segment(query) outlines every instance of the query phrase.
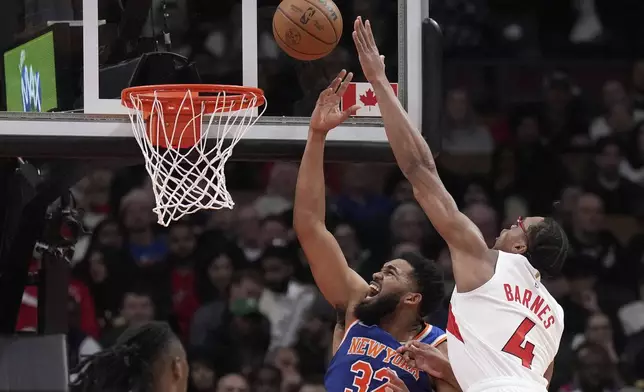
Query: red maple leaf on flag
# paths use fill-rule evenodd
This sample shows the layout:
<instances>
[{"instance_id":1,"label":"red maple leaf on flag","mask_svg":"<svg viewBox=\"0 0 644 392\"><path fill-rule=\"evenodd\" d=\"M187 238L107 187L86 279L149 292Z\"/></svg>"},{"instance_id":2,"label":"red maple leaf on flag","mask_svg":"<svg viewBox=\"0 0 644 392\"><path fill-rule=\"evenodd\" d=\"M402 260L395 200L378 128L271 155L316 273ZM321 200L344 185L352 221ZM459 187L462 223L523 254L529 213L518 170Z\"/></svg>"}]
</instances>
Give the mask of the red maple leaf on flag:
<instances>
[{"instance_id":1,"label":"red maple leaf on flag","mask_svg":"<svg viewBox=\"0 0 644 392\"><path fill-rule=\"evenodd\" d=\"M365 107L376 106L378 102L373 90L370 88L363 94L359 96L360 101L364 104Z\"/></svg>"}]
</instances>

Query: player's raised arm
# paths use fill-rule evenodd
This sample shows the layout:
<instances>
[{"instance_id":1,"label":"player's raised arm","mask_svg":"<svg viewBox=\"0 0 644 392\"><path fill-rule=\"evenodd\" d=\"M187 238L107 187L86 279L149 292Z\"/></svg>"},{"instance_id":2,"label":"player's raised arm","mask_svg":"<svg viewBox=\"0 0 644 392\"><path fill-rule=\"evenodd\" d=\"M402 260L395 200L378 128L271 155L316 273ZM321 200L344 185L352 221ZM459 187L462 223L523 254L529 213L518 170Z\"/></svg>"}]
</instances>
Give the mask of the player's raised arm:
<instances>
[{"instance_id":1,"label":"player's raised arm","mask_svg":"<svg viewBox=\"0 0 644 392\"><path fill-rule=\"evenodd\" d=\"M359 17L355 23L353 37L365 76L372 85L377 97L387 136L399 167L413 187L415 197L438 232L448 244L452 255L454 272L457 286L461 291L468 291L478 287L491 277L479 269L489 270L489 265L483 265L488 249L478 228L464 215L460 212L452 196L448 193L439 176L429 147L420 133L412 123L396 96L385 74L384 57L380 55L374 39L369 20L365 24Z\"/></svg>"},{"instance_id":2,"label":"player's raised arm","mask_svg":"<svg viewBox=\"0 0 644 392\"><path fill-rule=\"evenodd\" d=\"M294 227L310 266L317 285L327 300L335 307L346 311L352 300L362 299L368 290L368 285L360 276L349 267L336 240L325 226L325 187L323 167L324 146L327 133L348 118L359 107L354 107L344 112L339 110L340 100L352 78L352 74L343 70L327 89L321 93L312 116L308 138L298 175L294 206Z\"/></svg>"}]
</instances>

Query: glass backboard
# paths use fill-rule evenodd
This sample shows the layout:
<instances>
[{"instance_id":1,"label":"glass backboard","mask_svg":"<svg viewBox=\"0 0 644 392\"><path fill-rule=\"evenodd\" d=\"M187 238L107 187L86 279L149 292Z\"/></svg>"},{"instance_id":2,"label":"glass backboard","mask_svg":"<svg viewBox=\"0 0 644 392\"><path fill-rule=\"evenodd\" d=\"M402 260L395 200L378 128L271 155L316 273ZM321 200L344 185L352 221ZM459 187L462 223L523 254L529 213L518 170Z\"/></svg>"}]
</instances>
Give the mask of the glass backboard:
<instances>
[{"instance_id":1,"label":"glass backboard","mask_svg":"<svg viewBox=\"0 0 644 392\"><path fill-rule=\"evenodd\" d=\"M421 76L422 60L421 31L423 18L427 11L427 1L401 0L386 2L372 2L364 0L336 0L344 20L344 33L338 46L328 57L312 62L302 62L289 57L279 49L273 38L271 22L279 0L34 0L14 9L10 7L1 15L4 89L1 100L4 113L0 113L0 134L4 141L0 150L1 155L93 157L137 156L138 148L134 142L129 118L119 99L120 91L127 86L142 56L150 52L169 51L184 56L194 65L204 83L241 85L263 88L268 104L265 114L247 134L236 150L235 157L297 157L307 134L308 119L319 93L343 67L357 74L349 99L358 100L369 88L362 75L351 37L352 23L358 15L371 19L381 51L386 57L388 76L415 124L421 125L422 89ZM386 138L377 111L365 110L331 133L328 140L336 149L338 159L361 158L354 153L363 151L366 158L377 159L371 152L385 150Z\"/></svg>"}]
</instances>

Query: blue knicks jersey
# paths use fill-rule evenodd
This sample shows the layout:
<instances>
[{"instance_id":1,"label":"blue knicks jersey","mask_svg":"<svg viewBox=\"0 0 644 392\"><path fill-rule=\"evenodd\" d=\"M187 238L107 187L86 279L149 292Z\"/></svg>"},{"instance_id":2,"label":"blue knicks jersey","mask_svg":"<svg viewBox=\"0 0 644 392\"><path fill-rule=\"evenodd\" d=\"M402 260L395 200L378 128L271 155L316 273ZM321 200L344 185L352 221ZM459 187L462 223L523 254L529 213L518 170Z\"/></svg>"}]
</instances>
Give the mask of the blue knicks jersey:
<instances>
[{"instance_id":1,"label":"blue knicks jersey","mask_svg":"<svg viewBox=\"0 0 644 392\"><path fill-rule=\"evenodd\" d=\"M431 391L430 376L424 372L406 365L402 357L395 350L402 345L395 338L378 326L368 326L356 321L348 327L344 337L328 368L325 378L325 385L327 392L384 392L384 385L388 381L386 368L395 371L400 379L403 380L410 392L418 392ZM436 346L446 340L445 332L426 323L425 329L413 339Z\"/></svg>"}]
</instances>

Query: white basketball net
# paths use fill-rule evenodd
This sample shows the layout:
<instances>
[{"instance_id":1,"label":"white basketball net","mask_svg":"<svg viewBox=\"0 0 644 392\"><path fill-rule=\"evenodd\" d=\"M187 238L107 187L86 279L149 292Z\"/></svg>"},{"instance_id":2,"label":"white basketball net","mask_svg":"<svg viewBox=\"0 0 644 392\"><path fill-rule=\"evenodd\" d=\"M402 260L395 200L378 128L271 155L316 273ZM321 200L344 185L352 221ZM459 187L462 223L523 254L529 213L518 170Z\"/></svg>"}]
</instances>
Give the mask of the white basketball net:
<instances>
[{"instance_id":1,"label":"white basketball net","mask_svg":"<svg viewBox=\"0 0 644 392\"><path fill-rule=\"evenodd\" d=\"M265 104L257 115L253 115L259 96L254 93L246 93L244 98L248 100L248 108L233 111L234 102L226 99L226 92L215 93L210 101L215 103L215 109L213 113L206 112L206 104L194 103L191 91L187 91L181 103L181 109L190 108L193 120L184 126L176 126L180 115L170 114L167 134L163 106L155 91L150 118L144 119L143 103L139 95L131 94L130 99L132 106L129 111L133 131L145 159L145 167L151 179L155 198L156 206L153 210L158 216L158 223L167 227L171 222L202 209L211 209L232 208L234 203L226 187L224 168L227 161L232 155L233 149L250 127L254 125L267 108ZM192 147L182 149L170 147L172 139L185 137L197 141ZM159 147L159 142L151 143L147 123L151 124L151 132L158 138L164 138L168 148ZM205 121L206 116L210 116L207 123L203 123L200 136L194 124ZM177 113L187 113L177 109Z\"/></svg>"}]
</instances>

